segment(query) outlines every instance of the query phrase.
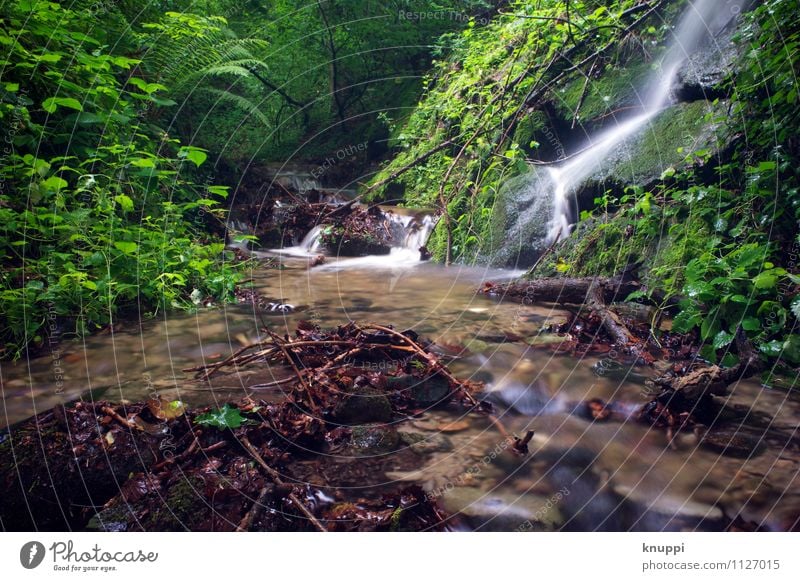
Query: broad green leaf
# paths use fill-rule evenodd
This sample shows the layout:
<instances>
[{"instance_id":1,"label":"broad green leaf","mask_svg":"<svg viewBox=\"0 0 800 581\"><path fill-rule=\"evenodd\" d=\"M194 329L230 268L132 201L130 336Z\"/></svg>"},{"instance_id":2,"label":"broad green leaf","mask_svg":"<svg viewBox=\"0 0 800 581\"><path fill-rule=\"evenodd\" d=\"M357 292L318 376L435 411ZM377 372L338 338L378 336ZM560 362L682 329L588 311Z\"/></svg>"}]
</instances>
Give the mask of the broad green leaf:
<instances>
[{"instance_id":1,"label":"broad green leaf","mask_svg":"<svg viewBox=\"0 0 800 581\"><path fill-rule=\"evenodd\" d=\"M124 194L121 194L114 197L114 199L124 212L127 212L133 210L134 206L132 199L128 196Z\"/></svg>"},{"instance_id":2,"label":"broad green leaf","mask_svg":"<svg viewBox=\"0 0 800 581\"><path fill-rule=\"evenodd\" d=\"M762 327L761 321L755 317L746 317L742 319L741 324L742 328L746 331L756 331L761 329Z\"/></svg>"},{"instance_id":3,"label":"broad green leaf","mask_svg":"<svg viewBox=\"0 0 800 581\"><path fill-rule=\"evenodd\" d=\"M777 283L777 276L771 272L762 272L753 279L753 283L756 288L764 290L765 289L770 289L775 287Z\"/></svg>"},{"instance_id":4,"label":"broad green leaf","mask_svg":"<svg viewBox=\"0 0 800 581\"><path fill-rule=\"evenodd\" d=\"M800 319L800 295L796 297L795 297L792 302L790 307L792 312L795 316L796 318Z\"/></svg>"},{"instance_id":5,"label":"broad green leaf","mask_svg":"<svg viewBox=\"0 0 800 581\"><path fill-rule=\"evenodd\" d=\"M770 357L777 357L781 354L783 347L783 343L778 341L773 340L769 342L759 345L759 350L766 355Z\"/></svg>"},{"instance_id":6,"label":"broad green leaf","mask_svg":"<svg viewBox=\"0 0 800 581\"><path fill-rule=\"evenodd\" d=\"M783 345L783 358L795 364L800 363L800 335L793 334L788 336Z\"/></svg>"},{"instance_id":7,"label":"broad green leaf","mask_svg":"<svg viewBox=\"0 0 800 581\"><path fill-rule=\"evenodd\" d=\"M721 325L720 318L715 311L707 315L703 320L701 327L701 337L703 340L707 340L716 335L720 330Z\"/></svg>"},{"instance_id":8,"label":"broad green leaf","mask_svg":"<svg viewBox=\"0 0 800 581\"><path fill-rule=\"evenodd\" d=\"M679 333L686 333L695 327L702 319L700 315L695 311L686 309L678 313L673 320L672 325L673 330Z\"/></svg>"},{"instance_id":9,"label":"broad green leaf","mask_svg":"<svg viewBox=\"0 0 800 581\"><path fill-rule=\"evenodd\" d=\"M179 157L186 159L194 163L198 168L207 159L207 155L204 151L200 149L195 147L188 146L182 148L179 152Z\"/></svg>"},{"instance_id":10,"label":"broad green leaf","mask_svg":"<svg viewBox=\"0 0 800 581\"><path fill-rule=\"evenodd\" d=\"M155 168L156 164L154 159L150 158L135 158L130 160L129 159L129 164L135 167L146 168Z\"/></svg>"},{"instance_id":11,"label":"broad green leaf","mask_svg":"<svg viewBox=\"0 0 800 581\"><path fill-rule=\"evenodd\" d=\"M52 97L45 100L42 104L44 110L49 113L53 113L57 108L59 106L70 108L79 111L83 110L81 103L77 100L73 98Z\"/></svg>"},{"instance_id":12,"label":"broad green leaf","mask_svg":"<svg viewBox=\"0 0 800 581\"><path fill-rule=\"evenodd\" d=\"M137 251L138 247L137 243L125 241L115 241L114 245L117 249L126 254L133 254Z\"/></svg>"},{"instance_id":13,"label":"broad green leaf","mask_svg":"<svg viewBox=\"0 0 800 581\"><path fill-rule=\"evenodd\" d=\"M226 403L223 408L203 414L199 415L195 418L195 423L204 426L216 427L221 430L229 428L234 429L239 428L246 419L243 417L238 409L232 408Z\"/></svg>"},{"instance_id":14,"label":"broad green leaf","mask_svg":"<svg viewBox=\"0 0 800 581\"><path fill-rule=\"evenodd\" d=\"M68 187L68 182L65 180L57 176L52 176L42 182L42 186L48 190L53 191L59 191L64 188Z\"/></svg>"},{"instance_id":15,"label":"broad green leaf","mask_svg":"<svg viewBox=\"0 0 800 581\"><path fill-rule=\"evenodd\" d=\"M229 193L230 186L211 185L206 188L210 194L218 195L226 199Z\"/></svg>"},{"instance_id":16,"label":"broad green leaf","mask_svg":"<svg viewBox=\"0 0 800 581\"><path fill-rule=\"evenodd\" d=\"M717 333L714 337L712 344L715 349L720 349L729 345L733 341L734 335L723 330Z\"/></svg>"}]
</instances>

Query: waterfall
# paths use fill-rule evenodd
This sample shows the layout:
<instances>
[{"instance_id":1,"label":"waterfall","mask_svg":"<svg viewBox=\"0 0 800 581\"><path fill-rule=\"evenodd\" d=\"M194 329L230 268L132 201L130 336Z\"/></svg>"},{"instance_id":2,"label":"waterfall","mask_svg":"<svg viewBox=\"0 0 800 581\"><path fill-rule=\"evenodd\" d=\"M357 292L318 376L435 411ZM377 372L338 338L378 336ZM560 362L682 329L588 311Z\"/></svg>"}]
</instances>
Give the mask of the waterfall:
<instances>
[{"instance_id":1,"label":"waterfall","mask_svg":"<svg viewBox=\"0 0 800 581\"><path fill-rule=\"evenodd\" d=\"M550 205L550 214L543 239L533 246L539 249L554 242L558 238L563 240L569 234L573 220L572 203L572 194L603 162L615 148L627 139L641 132L656 115L672 102L672 88L681 67L691 55L703 47L704 42L714 38L742 9L749 0L690 0L677 26L673 32L671 42L642 91L636 94L643 110L639 114L609 129L589 138L581 150L559 165L547 168L546 172L532 172L527 181L526 191L519 193L522 199L530 199L532 204L529 210L521 211L509 231L509 238L514 241L525 236L527 222L534 216L541 218L542 204ZM520 241L524 244L531 244L532 240Z\"/></svg>"}]
</instances>

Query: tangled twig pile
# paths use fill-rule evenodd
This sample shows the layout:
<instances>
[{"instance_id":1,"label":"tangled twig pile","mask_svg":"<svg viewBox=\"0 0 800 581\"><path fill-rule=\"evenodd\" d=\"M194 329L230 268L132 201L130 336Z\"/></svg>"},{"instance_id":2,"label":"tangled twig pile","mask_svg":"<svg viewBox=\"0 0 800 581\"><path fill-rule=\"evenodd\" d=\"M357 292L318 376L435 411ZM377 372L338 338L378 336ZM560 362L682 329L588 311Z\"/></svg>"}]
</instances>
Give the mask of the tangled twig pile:
<instances>
[{"instance_id":1,"label":"tangled twig pile","mask_svg":"<svg viewBox=\"0 0 800 581\"><path fill-rule=\"evenodd\" d=\"M414 331L398 331L386 325L351 323L327 332L303 322L292 338L268 332L264 340L243 348L221 362L190 369L202 379L249 364L279 364L291 367L291 377L269 383L285 391L279 402L245 400L227 403L220 409L186 409L182 404L157 398L134 404L80 401L68 407L60 406L10 429L0 446L0 479L5 495L0 517L6 529L70 530L88 527L106 530L433 530L445 528L445 515L420 487L399 485L380 497L364 498L337 485L336 477L347 469L373 475L386 469L380 454L345 464L359 430L392 430L390 424L439 405L461 405L489 416L489 406L479 403L472 393L482 386L456 378ZM524 454L532 433L522 438L511 438L510 450ZM332 481L324 474L325 459L334 463ZM324 473L320 480L308 480L310 474ZM42 449L39 438L45 438L47 449Z\"/></svg>"}]
</instances>

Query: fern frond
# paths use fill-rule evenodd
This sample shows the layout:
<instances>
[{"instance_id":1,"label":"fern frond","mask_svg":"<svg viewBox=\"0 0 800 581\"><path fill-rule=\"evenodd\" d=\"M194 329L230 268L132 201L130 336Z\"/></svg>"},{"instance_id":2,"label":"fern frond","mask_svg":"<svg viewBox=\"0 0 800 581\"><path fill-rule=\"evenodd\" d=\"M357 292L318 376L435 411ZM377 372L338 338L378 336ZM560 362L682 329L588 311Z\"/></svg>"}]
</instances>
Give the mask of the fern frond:
<instances>
[{"instance_id":1,"label":"fern frond","mask_svg":"<svg viewBox=\"0 0 800 581\"><path fill-rule=\"evenodd\" d=\"M210 87L199 90L213 95L217 97L217 102L226 102L245 112L249 116L255 118L267 127L272 127L272 123L261 110L258 105L248 98L231 92L226 90Z\"/></svg>"}]
</instances>

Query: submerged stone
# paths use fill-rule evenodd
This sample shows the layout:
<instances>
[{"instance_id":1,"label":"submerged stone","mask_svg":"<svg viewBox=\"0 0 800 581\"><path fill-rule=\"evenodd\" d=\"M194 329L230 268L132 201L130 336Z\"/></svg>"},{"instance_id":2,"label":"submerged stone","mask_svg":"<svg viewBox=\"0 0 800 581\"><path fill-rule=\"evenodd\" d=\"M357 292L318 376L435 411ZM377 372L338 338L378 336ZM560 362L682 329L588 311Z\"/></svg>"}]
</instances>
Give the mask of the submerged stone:
<instances>
[{"instance_id":1,"label":"submerged stone","mask_svg":"<svg viewBox=\"0 0 800 581\"><path fill-rule=\"evenodd\" d=\"M742 429L737 427L731 427L729 428L713 428L709 430L701 436L699 445L703 448L728 456L739 458L745 458L757 456L764 451L764 445L761 438Z\"/></svg>"},{"instance_id":2,"label":"submerged stone","mask_svg":"<svg viewBox=\"0 0 800 581\"><path fill-rule=\"evenodd\" d=\"M440 501L449 513L458 514L465 518L474 530L483 531L547 531L557 530L563 523L563 516L558 506L566 495L559 493L546 497L530 494L515 494L508 492L485 492L471 487L456 487L443 494Z\"/></svg>"},{"instance_id":3,"label":"submerged stone","mask_svg":"<svg viewBox=\"0 0 800 581\"><path fill-rule=\"evenodd\" d=\"M452 450L453 446L449 438L439 433L433 433L401 432L400 437L401 441L409 447L410 449L419 454L428 454L438 452L448 452Z\"/></svg>"},{"instance_id":4,"label":"submerged stone","mask_svg":"<svg viewBox=\"0 0 800 581\"><path fill-rule=\"evenodd\" d=\"M386 454L396 449L400 442L400 437L394 428L385 424L373 424L356 426L352 427L351 439L348 448L351 453L361 456L368 456Z\"/></svg>"}]
</instances>

